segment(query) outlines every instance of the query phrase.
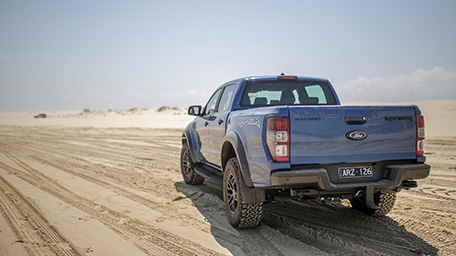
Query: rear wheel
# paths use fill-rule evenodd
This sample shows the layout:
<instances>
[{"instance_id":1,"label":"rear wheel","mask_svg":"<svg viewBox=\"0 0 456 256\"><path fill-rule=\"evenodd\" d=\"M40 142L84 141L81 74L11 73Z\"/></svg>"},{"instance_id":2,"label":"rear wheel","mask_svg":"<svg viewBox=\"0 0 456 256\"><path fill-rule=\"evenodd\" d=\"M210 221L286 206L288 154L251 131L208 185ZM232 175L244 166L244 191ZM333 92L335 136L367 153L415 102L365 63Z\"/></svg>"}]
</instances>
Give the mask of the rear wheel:
<instances>
[{"instance_id":1,"label":"rear wheel","mask_svg":"<svg viewBox=\"0 0 456 256\"><path fill-rule=\"evenodd\" d=\"M374 201L380 208L375 210L367 207L364 196L358 198L354 198L350 201L353 208L366 214L372 216L385 216L391 211L394 206L396 199L396 192L387 192L381 191L374 194Z\"/></svg>"},{"instance_id":2,"label":"rear wheel","mask_svg":"<svg viewBox=\"0 0 456 256\"><path fill-rule=\"evenodd\" d=\"M243 182L242 178L240 174L238 162L236 158L231 158L227 163L225 169L223 181L223 193L226 213L229 221L232 226L239 229L256 227L260 224L263 206L263 202L249 203L245 203L243 200L243 194L240 188L240 182Z\"/></svg>"},{"instance_id":3,"label":"rear wheel","mask_svg":"<svg viewBox=\"0 0 456 256\"><path fill-rule=\"evenodd\" d=\"M184 181L188 184L194 185L198 185L203 183L205 178L201 176L195 172L194 168L194 164L191 159L190 153L188 147L186 143L184 143L182 147L181 154L181 170Z\"/></svg>"}]
</instances>

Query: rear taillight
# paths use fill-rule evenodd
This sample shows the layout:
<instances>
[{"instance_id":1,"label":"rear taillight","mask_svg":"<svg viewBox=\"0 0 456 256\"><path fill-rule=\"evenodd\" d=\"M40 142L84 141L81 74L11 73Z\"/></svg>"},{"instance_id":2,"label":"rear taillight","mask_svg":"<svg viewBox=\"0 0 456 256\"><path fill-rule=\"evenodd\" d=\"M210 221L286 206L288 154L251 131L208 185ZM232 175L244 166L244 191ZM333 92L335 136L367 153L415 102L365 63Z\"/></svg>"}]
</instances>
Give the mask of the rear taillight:
<instances>
[{"instance_id":1,"label":"rear taillight","mask_svg":"<svg viewBox=\"0 0 456 256\"><path fill-rule=\"evenodd\" d=\"M422 115L416 115L416 155L419 156L423 156L424 154L424 147L425 133L425 129L424 116Z\"/></svg>"},{"instance_id":2,"label":"rear taillight","mask_svg":"<svg viewBox=\"0 0 456 256\"><path fill-rule=\"evenodd\" d=\"M270 117L267 121L267 145L274 161L281 162L285 162L289 161L290 149L290 136L289 117Z\"/></svg>"}]
</instances>

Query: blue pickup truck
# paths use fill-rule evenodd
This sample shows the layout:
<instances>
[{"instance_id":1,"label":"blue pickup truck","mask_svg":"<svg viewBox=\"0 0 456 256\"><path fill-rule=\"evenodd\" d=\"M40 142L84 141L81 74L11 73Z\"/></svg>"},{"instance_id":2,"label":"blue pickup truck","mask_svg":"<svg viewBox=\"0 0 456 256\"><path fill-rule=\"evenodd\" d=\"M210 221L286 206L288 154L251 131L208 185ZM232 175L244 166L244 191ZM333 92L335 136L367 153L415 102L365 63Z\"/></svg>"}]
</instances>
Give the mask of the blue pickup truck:
<instances>
[{"instance_id":1,"label":"blue pickup truck","mask_svg":"<svg viewBox=\"0 0 456 256\"><path fill-rule=\"evenodd\" d=\"M263 205L277 196L290 196L294 198L312 198L335 197L350 200L353 208L372 216L384 216L393 208L399 190L417 187L416 179L426 178L430 172L430 165L425 163L424 148L424 118L418 106L349 106L341 105L333 87L327 79L285 75L277 76L253 76L227 82L218 88L205 106L189 106L188 113L197 117L186 127L182 137L181 168L184 181L189 184L197 185L203 183L205 179L222 185L225 208L229 222L236 228L249 228L257 226L261 220Z\"/></svg>"}]
</instances>

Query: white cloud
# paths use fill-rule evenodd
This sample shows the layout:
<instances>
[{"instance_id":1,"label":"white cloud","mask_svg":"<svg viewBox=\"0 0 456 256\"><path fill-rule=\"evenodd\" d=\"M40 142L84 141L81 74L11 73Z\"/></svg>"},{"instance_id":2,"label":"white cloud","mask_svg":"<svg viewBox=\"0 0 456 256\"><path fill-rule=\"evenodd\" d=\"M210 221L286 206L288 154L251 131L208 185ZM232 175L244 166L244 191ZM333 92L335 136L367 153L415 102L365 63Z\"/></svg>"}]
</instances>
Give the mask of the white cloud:
<instances>
[{"instance_id":1,"label":"white cloud","mask_svg":"<svg viewBox=\"0 0 456 256\"><path fill-rule=\"evenodd\" d=\"M409 74L401 75L389 78L377 77L368 78L364 77L358 77L357 79L341 84L333 83L342 103L346 102L361 101L390 102L403 102L431 100L456 99L456 71L452 71L446 70L440 67L436 67L430 70L425 70L421 69Z\"/></svg>"}]
</instances>

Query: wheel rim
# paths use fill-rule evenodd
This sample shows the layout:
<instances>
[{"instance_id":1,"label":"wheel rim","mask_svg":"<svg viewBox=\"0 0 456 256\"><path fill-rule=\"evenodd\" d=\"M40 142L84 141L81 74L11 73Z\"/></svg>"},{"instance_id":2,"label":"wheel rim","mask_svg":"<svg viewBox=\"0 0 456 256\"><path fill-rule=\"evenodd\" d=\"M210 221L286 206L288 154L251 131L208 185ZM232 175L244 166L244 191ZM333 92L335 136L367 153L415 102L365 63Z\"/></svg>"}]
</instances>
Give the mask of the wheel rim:
<instances>
[{"instance_id":1,"label":"wheel rim","mask_svg":"<svg viewBox=\"0 0 456 256\"><path fill-rule=\"evenodd\" d=\"M227 199L229 208L231 213L233 213L236 211L238 204L238 190L236 181L235 177L231 174L229 174L227 181L226 187Z\"/></svg>"},{"instance_id":2,"label":"wheel rim","mask_svg":"<svg viewBox=\"0 0 456 256\"><path fill-rule=\"evenodd\" d=\"M182 166L183 172L185 176L189 176L191 173L191 166L190 157L188 152L185 152L182 159Z\"/></svg>"}]
</instances>

